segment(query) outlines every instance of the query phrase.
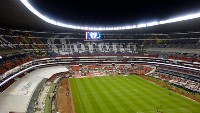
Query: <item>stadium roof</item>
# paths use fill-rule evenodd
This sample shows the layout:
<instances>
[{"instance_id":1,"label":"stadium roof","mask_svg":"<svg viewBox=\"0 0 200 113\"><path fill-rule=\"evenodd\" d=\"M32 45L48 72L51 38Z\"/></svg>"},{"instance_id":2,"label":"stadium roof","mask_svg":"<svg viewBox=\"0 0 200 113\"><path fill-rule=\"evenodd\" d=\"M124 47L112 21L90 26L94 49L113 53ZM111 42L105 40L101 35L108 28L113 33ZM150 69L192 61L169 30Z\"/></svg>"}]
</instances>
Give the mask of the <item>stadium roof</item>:
<instances>
[{"instance_id":1,"label":"stadium roof","mask_svg":"<svg viewBox=\"0 0 200 113\"><path fill-rule=\"evenodd\" d=\"M44 21L40 18L38 17L25 7L20 1L21 0L1 0L0 3L1 3L0 12L0 26L4 28L20 29L25 30L45 31L65 32L72 31L77 31L82 32L79 30L75 30L67 28L63 28L58 26L52 25ZM195 31L196 31L200 30L200 18L196 18L196 19L189 20L173 23L168 24L158 25L151 27L142 28L130 30L120 31L122 32L144 33L157 33L176 32ZM43 13L44 12L44 16L47 12L43 11L41 7L46 7L42 5L39 7L40 6L35 7ZM187 9L190 9L185 12L191 13L191 9L191 5L188 5ZM36 0L32 0L34 1L30 4L34 6L38 4L37 3ZM141 20L133 19L133 24L137 24L139 23L135 20L139 21ZM194 12L192 13L199 12L194 7ZM171 8L175 10L175 6L168 8L170 9L172 9ZM93 15L98 15L93 12L92 11ZM168 16L164 18L168 19L170 17ZM105 12L105 10L102 9L101 15L103 11ZM175 14L174 13L170 11L171 12L173 16ZM137 15L136 11L133 15ZM183 7L181 11L182 13L184 8ZM133 6L137 8L140 6ZM112 20L112 15L110 16L111 20ZM174 2L176 6L177 4L178 3ZM121 8L124 9L124 5L123 7L119 7ZM51 6L53 5L51 4L47 4ZM157 7L158 10L161 7ZM75 13L78 10L74 10ZM145 14L149 15L148 12ZM81 11L80 16L82 16L81 13L82 13ZM149 21L147 20L149 19L145 20L143 21ZM121 20L122 24L124 23ZM121 15L119 12L119 16ZM181 4L180 0L179 3ZM147 5L146 3L145 8ZM185 6L184 4L182 7ZM166 15L169 15L169 11L168 14ZM198 6L198 5L199 4L195 5ZM78 4L77 7L79 7ZM70 11L73 12L73 10ZM142 12L137 13L139 14L140 13ZM60 17L59 20L61 20ZM161 20L163 20L162 17ZM114 24L116 24L115 21ZM120 32L119 31L115 31L118 32ZM148 4L151 5L153 4ZM89 5L85 6L86 7ZM76 23L79 24L81 23Z\"/></svg>"}]
</instances>

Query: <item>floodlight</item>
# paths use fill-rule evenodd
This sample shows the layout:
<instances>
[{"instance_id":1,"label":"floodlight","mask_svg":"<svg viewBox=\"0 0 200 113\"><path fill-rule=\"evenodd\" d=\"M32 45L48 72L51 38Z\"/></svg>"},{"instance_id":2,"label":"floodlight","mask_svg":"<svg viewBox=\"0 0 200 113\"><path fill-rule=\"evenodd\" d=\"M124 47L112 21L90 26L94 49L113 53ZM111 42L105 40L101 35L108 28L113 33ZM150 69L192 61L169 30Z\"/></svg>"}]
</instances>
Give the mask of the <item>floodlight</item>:
<instances>
[{"instance_id":1,"label":"floodlight","mask_svg":"<svg viewBox=\"0 0 200 113\"><path fill-rule=\"evenodd\" d=\"M127 29L142 28L147 27L154 26L162 24L165 24L177 22L187 20L198 18L200 18L200 12L193 14L191 14L183 16L178 17L165 20L162 20L157 22L153 22L142 24L138 24L137 26L135 25L120 26L116 27L118 26L108 27L100 27L96 26L98 27L92 26L81 26L73 25L65 23L62 23L58 21L51 19L46 16L42 14L33 7L28 1L29 0L20 0L30 11L43 20L51 24L62 27L74 29L87 30L95 31L97 30L99 31L104 30L108 31L106 30L123 30Z\"/></svg>"},{"instance_id":2,"label":"floodlight","mask_svg":"<svg viewBox=\"0 0 200 113\"><path fill-rule=\"evenodd\" d=\"M137 28L142 28L148 26L145 24L141 24L137 25Z\"/></svg>"},{"instance_id":3,"label":"floodlight","mask_svg":"<svg viewBox=\"0 0 200 113\"><path fill-rule=\"evenodd\" d=\"M128 26L125 26L125 29L130 29L132 27Z\"/></svg>"},{"instance_id":4,"label":"floodlight","mask_svg":"<svg viewBox=\"0 0 200 113\"><path fill-rule=\"evenodd\" d=\"M151 22L146 24L148 26L154 26L160 24L157 22Z\"/></svg>"}]
</instances>

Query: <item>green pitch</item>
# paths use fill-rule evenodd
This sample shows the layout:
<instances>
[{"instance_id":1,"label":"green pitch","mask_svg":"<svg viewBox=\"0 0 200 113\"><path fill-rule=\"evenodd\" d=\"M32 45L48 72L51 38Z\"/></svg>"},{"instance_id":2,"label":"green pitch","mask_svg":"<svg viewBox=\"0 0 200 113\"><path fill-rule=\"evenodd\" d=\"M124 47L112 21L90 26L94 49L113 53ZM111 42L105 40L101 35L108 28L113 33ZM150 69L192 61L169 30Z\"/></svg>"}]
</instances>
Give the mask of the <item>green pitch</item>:
<instances>
[{"instance_id":1,"label":"green pitch","mask_svg":"<svg viewBox=\"0 0 200 113\"><path fill-rule=\"evenodd\" d=\"M137 76L126 76L122 77L118 76L107 76L105 77L82 78L80 79L70 79L70 83L72 88L73 100L74 100L75 108L76 113L200 113L200 103L190 100L178 94L172 92L168 90L154 84Z\"/></svg>"}]
</instances>

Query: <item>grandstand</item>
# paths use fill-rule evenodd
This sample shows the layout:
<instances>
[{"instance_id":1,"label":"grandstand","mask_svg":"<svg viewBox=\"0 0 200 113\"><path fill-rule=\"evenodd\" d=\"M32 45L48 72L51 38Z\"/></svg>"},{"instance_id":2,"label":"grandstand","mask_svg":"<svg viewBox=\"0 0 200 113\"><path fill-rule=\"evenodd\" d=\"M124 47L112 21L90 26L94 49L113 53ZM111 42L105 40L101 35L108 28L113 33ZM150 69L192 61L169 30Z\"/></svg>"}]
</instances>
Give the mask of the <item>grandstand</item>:
<instances>
[{"instance_id":1,"label":"grandstand","mask_svg":"<svg viewBox=\"0 0 200 113\"><path fill-rule=\"evenodd\" d=\"M46 112L48 108L55 112L61 104L57 104L56 98L60 101L58 96L55 93L62 85L60 81L66 77L80 78L87 77L107 76L110 75L114 76L135 75L141 76L145 75L164 81L168 84L181 88L196 95L199 95L200 91L200 62L199 56L200 54L198 32L194 32L185 34L174 33L164 34L126 34L122 35L115 33L112 34L108 33L102 33L102 40L98 41L87 41L83 38L84 34L76 33L52 33L48 32L44 33L13 30L1 29L1 50L5 52L1 52L1 66L0 70L1 74L1 97L0 95L1 100L4 104L1 109L2 113L14 111L15 112ZM17 94L22 94L16 89L19 89L34 79L34 85L30 91L28 96L20 96L18 100L9 104L15 96ZM72 103L72 97L67 99L70 100L69 105L75 104L75 106L70 108L73 111L79 111L76 106L76 98ZM43 104L48 100L43 100L48 97L44 95L52 95L50 101L52 101L51 105ZM55 86L57 84L53 95L47 92L51 85ZM194 97L190 95L184 95L196 101L200 101L198 96ZM23 101L20 102L21 108L15 107L23 97ZM68 67L61 72L62 68L54 66L63 66ZM44 69L48 68L50 70L47 71L43 70L42 72L40 68ZM52 69L56 71L52 73L47 72ZM36 95L42 95L38 97L38 99ZM64 74L59 73L64 71ZM48 105L49 107L43 107Z\"/></svg>"},{"instance_id":2,"label":"grandstand","mask_svg":"<svg viewBox=\"0 0 200 113\"><path fill-rule=\"evenodd\" d=\"M17 23L24 20L15 20L12 25L14 27L6 26L0 22L0 113L95 113L174 113L199 113L200 109L200 33L199 31L200 13L196 13L189 15L179 17L141 24L116 26L84 26L83 24L77 25L66 24L59 21L47 17L38 11L30 4L28 0L21 0L16 3L5 3L8 5L16 5L16 13L22 11L21 15L25 21L22 27ZM29 23L32 17L36 24L26 26L26 22ZM4 14L0 10L0 17ZM16 17L12 12L10 15ZM10 16L9 19L3 21L10 21Z\"/></svg>"}]
</instances>

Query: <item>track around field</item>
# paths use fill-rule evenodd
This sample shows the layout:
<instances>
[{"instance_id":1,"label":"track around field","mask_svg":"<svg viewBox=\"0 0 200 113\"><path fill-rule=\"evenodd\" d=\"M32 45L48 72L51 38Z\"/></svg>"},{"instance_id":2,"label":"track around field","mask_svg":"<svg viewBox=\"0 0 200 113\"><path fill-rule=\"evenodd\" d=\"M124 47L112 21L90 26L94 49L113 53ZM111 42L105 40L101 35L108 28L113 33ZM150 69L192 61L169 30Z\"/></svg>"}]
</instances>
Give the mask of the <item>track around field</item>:
<instances>
[{"instance_id":1,"label":"track around field","mask_svg":"<svg viewBox=\"0 0 200 113\"><path fill-rule=\"evenodd\" d=\"M62 80L60 85L58 89L58 97L57 101L58 109L59 113L75 113L73 102L71 91L70 84L69 85L69 81L67 78Z\"/></svg>"}]
</instances>

